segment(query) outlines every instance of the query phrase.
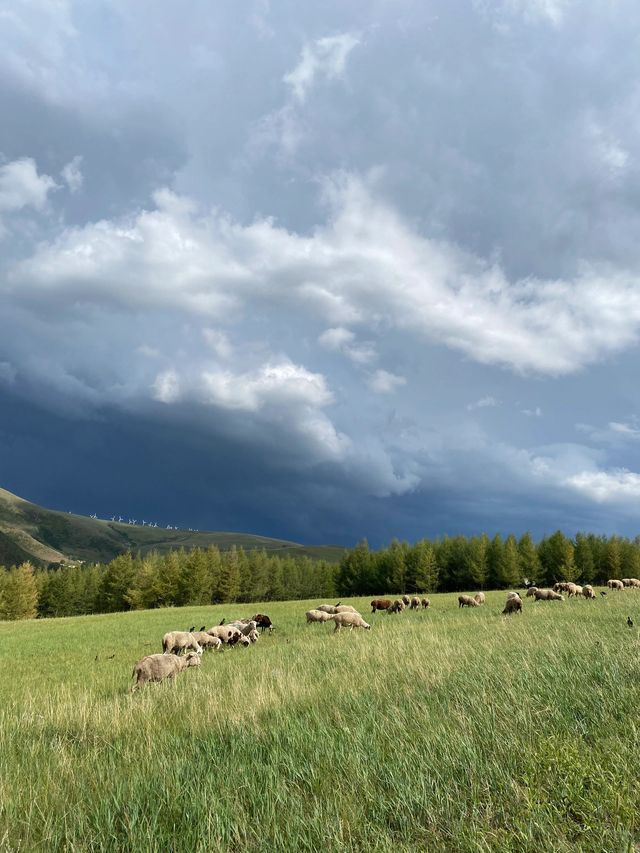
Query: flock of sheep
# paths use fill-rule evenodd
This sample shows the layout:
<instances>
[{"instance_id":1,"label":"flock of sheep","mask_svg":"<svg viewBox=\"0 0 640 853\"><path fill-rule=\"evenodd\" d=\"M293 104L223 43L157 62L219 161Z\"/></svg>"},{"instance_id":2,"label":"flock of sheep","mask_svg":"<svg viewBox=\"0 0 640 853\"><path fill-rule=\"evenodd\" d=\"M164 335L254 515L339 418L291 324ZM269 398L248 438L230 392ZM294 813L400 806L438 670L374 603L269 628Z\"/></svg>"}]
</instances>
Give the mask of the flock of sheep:
<instances>
[{"instance_id":1,"label":"flock of sheep","mask_svg":"<svg viewBox=\"0 0 640 853\"><path fill-rule=\"evenodd\" d=\"M171 679L188 667L200 665L204 649L220 650L224 644L249 646L259 640L258 630L273 630L273 624L268 616L258 613L251 619L241 619L225 624L225 620L207 631L203 626L198 632L193 628L189 631L176 631L165 634L162 641L163 654L147 655L135 664L132 675L135 680L131 690L138 689L149 681L156 682ZM370 631L371 626L353 606L340 604L323 604L306 612L306 624L334 622L336 632L344 628L362 628ZM528 587L525 597L532 597L537 601L564 601L564 592L569 597L597 598L590 584L581 585L570 582L558 582L551 588ZM404 595L396 600L380 598L371 600L372 614L377 612L398 613L407 608L414 610L430 608L430 599ZM522 613L522 600L518 592L509 592L502 614ZM482 606L485 602L485 593L479 592L473 596L462 594L458 596L458 608ZM621 580L611 579L606 583L610 590L622 590L626 588L640 588L640 579L626 578Z\"/></svg>"},{"instance_id":2,"label":"flock of sheep","mask_svg":"<svg viewBox=\"0 0 640 853\"><path fill-rule=\"evenodd\" d=\"M203 654L206 649L221 650L223 645L239 645L247 647L259 640L259 630L273 630L273 624L267 615L257 614L251 619L239 619L224 625L225 620L207 631L204 626L198 631L193 628L189 631L176 631L165 633L162 642L163 653L147 655L135 664L132 675L134 683L131 689L133 691L143 686L148 682L158 682L173 678L188 667L200 665Z\"/></svg>"}]
</instances>

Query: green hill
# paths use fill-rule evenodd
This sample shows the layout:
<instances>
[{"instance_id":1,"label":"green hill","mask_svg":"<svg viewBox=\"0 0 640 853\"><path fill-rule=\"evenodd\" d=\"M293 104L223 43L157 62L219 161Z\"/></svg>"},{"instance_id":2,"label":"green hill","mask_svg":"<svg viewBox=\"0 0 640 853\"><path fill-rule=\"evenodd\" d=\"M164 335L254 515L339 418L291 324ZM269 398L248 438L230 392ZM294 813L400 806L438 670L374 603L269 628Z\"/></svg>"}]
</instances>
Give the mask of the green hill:
<instances>
[{"instance_id":1,"label":"green hill","mask_svg":"<svg viewBox=\"0 0 640 853\"><path fill-rule=\"evenodd\" d=\"M227 550L234 546L246 549L261 549L278 554L303 556L337 562L343 553L343 547L327 545L310 546L288 541L244 533L193 531L127 524L97 519L43 508L0 488L0 564L11 565L27 559L40 565L70 561L105 562L126 551L146 553L152 551L165 552L172 549L217 546L222 550Z\"/></svg>"}]
</instances>

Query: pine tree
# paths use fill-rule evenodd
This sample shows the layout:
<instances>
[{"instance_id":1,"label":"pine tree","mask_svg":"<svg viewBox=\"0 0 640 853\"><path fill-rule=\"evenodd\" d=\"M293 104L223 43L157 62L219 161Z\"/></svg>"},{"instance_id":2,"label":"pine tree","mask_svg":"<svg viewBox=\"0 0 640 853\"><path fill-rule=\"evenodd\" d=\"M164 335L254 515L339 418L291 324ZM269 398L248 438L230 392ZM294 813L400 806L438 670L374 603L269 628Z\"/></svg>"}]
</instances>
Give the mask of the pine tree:
<instances>
[{"instance_id":1,"label":"pine tree","mask_svg":"<svg viewBox=\"0 0 640 853\"><path fill-rule=\"evenodd\" d=\"M622 576L622 558L620 541L618 537L612 536L607 543L606 560L606 564L608 579L620 579Z\"/></svg>"},{"instance_id":2,"label":"pine tree","mask_svg":"<svg viewBox=\"0 0 640 853\"><path fill-rule=\"evenodd\" d=\"M518 555L519 571L520 577L531 585L536 583L539 578L541 570L540 562L536 548L530 533L526 532L521 537L518 543Z\"/></svg>"},{"instance_id":3,"label":"pine tree","mask_svg":"<svg viewBox=\"0 0 640 853\"><path fill-rule=\"evenodd\" d=\"M222 556L222 562L220 578L216 596L216 600L224 603L237 601L240 590L240 579L239 558L237 550L234 545L229 551L225 552Z\"/></svg>"},{"instance_id":4,"label":"pine tree","mask_svg":"<svg viewBox=\"0 0 640 853\"><path fill-rule=\"evenodd\" d=\"M489 583L491 588L504 588L506 585L504 579L505 572L503 567L504 551L504 546L501 535L497 533L491 541L488 552L489 570Z\"/></svg>"},{"instance_id":5,"label":"pine tree","mask_svg":"<svg viewBox=\"0 0 640 853\"><path fill-rule=\"evenodd\" d=\"M504 544L503 561L503 579L505 587L519 587L522 583L522 576L520 570L519 557L517 543L514 535L510 534L506 539Z\"/></svg>"},{"instance_id":6,"label":"pine tree","mask_svg":"<svg viewBox=\"0 0 640 853\"><path fill-rule=\"evenodd\" d=\"M484 590L489 574L489 540L486 534L470 539L467 555L467 563L468 573L474 586Z\"/></svg>"},{"instance_id":7,"label":"pine tree","mask_svg":"<svg viewBox=\"0 0 640 853\"><path fill-rule=\"evenodd\" d=\"M431 543L427 540L423 540L414 545L412 558L414 566L413 573L415 581L415 589L419 592L435 592L437 588L438 574L438 570L435 550Z\"/></svg>"},{"instance_id":8,"label":"pine tree","mask_svg":"<svg viewBox=\"0 0 640 853\"><path fill-rule=\"evenodd\" d=\"M38 592L33 564L25 562L9 572L4 581L3 588L2 618L9 620L16 620L33 619L37 616Z\"/></svg>"},{"instance_id":9,"label":"pine tree","mask_svg":"<svg viewBox=\"0 0 640 853\"><path fill-rule=\"evenodd\" d=\"M128 609L129 604L125 597L135 581L135 570L131 553L127 553L117 557L108 564L102 580L100 594L101 608L106 612L113 612Z\"/></svg>"},{"instance_id":10,"label":"pine tree","mask_svg":"<svg viewBox=\"0 0 640 853\"><path fill-rule=\"evenodd\" d=\"M590 584L594 581L595 575L595 566L591 547L588 538L582 533L578 533L575 540L574 555L577 577L582 584Z\"/></svg>"}]
</instances>

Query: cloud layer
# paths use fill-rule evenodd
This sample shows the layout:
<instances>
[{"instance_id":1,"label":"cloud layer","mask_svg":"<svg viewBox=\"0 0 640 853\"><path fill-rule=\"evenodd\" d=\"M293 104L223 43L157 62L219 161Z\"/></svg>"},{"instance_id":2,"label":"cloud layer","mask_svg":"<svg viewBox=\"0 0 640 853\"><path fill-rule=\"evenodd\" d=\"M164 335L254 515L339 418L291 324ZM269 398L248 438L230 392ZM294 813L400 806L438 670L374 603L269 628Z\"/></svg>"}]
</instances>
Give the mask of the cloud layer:
<instances>
[{"instance_id":1,"label":"cloud layer","mask_svg":"<svg viewBox=\"0 0 640 853\"><path fill-rule=\"evenodd\" d=\"M289 535L406 535L506 527L538 529L586 522L629 528L638 491L638 407L632 378L640 328L637 91L638 54L629 47L636 6L595 0L588 7L566 0L468 2L455 11L448 2L347 5L333 0L318 10L259 2L214 9L196 2L187 17L161 1L149 36L149 10L117 2L104 14L65 0L13 9L0 42L0 103L16 120L0 130L0 299L0 390L26 409L34 404L59 418L117 425L132 435L149 419L176 437L184 458L253 460L246 495L233 491L238 527L279 526L286 513ZM209 526L201 497L194 526Z\"/></svg>"}]
</instances>

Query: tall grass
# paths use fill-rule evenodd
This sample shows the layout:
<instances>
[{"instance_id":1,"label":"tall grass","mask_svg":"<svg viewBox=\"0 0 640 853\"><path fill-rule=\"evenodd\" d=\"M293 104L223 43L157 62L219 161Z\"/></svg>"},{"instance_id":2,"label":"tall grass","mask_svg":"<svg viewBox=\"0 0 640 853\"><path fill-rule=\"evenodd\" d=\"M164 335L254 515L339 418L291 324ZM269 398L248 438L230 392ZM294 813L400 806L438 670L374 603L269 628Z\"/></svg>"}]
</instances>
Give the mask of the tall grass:
<instances>
[{"instance_id":1,"label":"tall grass","mask_svg":"<svg viewBox=\"0 0 640 853\"><path fill-rule=\"evenodd\" d=\"M133 663L144 654L159 650L163 632L259 611L256 605L163 610L0 625L0 846L12 850L230 850L631 851L640 840L640 633L624 624L628 613L640 615L640 594L629 591L597 601L526 604L523 617L500 617L504 594L489 593L484 608L458 611L455 595L433 595L430 611L372 616L373 630L333 633L332 624L305 626L304 611L317 602L271 603L265 608L278 627L253 647L206 654L201 668L189 669L176 680L128 694ZM352 601L367 613L366 599Z\"/></svg>"}]
</instances>

